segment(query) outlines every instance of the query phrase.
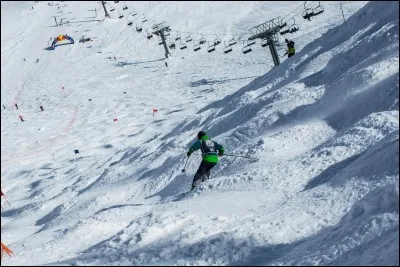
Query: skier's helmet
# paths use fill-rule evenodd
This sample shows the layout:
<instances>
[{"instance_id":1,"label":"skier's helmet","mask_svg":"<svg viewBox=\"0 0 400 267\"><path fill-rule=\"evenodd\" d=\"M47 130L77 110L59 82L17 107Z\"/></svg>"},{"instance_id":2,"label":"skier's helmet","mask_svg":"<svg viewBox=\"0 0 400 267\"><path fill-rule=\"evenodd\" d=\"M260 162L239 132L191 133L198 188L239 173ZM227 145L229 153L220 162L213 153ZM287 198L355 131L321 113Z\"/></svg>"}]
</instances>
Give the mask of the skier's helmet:
<instances>
[{"instance_id":1,"label":"skier's helmet","mask_svg":"<svg viewBox=\"0 0 400 267\"><path fill-rule=\"evenodd\" d=\"M197 134L198 139L200 139L207 134L205 133L207 132L202 131L198 132L198 136Z\"/></svg>"}]
</instances>

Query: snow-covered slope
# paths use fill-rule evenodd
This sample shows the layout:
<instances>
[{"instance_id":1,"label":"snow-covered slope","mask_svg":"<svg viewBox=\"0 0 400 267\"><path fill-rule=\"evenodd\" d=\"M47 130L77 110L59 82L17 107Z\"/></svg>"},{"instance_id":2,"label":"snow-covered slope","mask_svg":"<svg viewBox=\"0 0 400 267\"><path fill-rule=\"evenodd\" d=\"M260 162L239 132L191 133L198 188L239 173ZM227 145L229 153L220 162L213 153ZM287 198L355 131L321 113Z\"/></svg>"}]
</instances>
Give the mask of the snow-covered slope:
<instances>
[{"instance_id":1,"label":"snow-covered slope","mask_svg":"<svg viewBox=\"0 0 400 267\"><path fill-rule=\"evenodd\" d=\"M16 254L2 260L4 265L279 265L399 265L399 2L342 2L344 22L339 2L322 2L325 12L309 21L302 18L303 2L106 2L112 19L105 19L99 2L3 2L1 6L1 101L5 107L1 114L1 163L2 189L11 205L2 204L2 241ZM296 42L296 55L274 68L268 48L261 48L259 39L250 54L242 54L243 41L237 43L230 54L223 54L223 44L233 38L244 40L249 36L248 29L278 16L291 23L294 19L301 29L288 37ZM186 195L201 159L198 152L189 158L185 173L181 172L186 160L186 152L199 130L204 130L214 139L224 145L227 154L212 171L212 178ZM184 50L171 50L171 57L166 59L156 36L145 38L153 25L164 21L171 27L170 42L178 35L184 40L190 35L193 39ZM218 37L223 43L212 53L207 53L205 44L195 53L192 45L201 38L211 42ZM73 45L61 45L52 51L46 49L58 34L68 34L76 40ZM70 21L62 26L55 26L54 17ZM79 43L81 36L93 38L91 42ZM279 55L283 55L285 48L283 44L277 47ZM319 2L306 2L306 7L315 7ZM138 33L135 26L143 26L143 31Z\"/></svg>"}]
</instances>

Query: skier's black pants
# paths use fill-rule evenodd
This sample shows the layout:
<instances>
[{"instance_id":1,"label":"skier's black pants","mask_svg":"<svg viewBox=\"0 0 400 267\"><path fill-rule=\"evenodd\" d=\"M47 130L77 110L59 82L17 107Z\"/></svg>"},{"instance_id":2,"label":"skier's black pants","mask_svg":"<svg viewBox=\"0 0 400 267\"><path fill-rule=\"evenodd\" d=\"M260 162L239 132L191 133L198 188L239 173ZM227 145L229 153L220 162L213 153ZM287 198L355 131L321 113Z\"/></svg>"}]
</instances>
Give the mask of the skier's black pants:
<instances>
[{"instance_id":1,"label":"skier's black pants","mask_svg":"<svg viewBox=\"0 0 400 267\"><path fill-rule=\"evenodd\" d=\"M288 58L289 58L295 55L295 53L288 53Z\"/></svg>"},{"instance_id":2,"label":"skier's black pants","mask_svg":"<svg viewBox=\"0 0 400 267\"><path fill-rule=\"evenodd\" d=\"M215 163L207 162L203 160L200 165L194 177L194 179L192 185L193 186L197 186L202 182L210 178L210 170L218 163Z\"/></svg>"}]
</instances>

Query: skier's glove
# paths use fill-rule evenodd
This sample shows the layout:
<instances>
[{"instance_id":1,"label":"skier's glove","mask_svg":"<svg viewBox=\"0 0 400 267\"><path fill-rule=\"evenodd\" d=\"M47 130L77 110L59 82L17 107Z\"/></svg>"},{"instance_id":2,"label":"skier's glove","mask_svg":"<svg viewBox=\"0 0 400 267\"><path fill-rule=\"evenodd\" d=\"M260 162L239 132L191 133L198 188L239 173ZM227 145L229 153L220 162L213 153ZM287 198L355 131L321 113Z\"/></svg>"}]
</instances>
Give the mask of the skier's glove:
<instances>
[{"instance_id":1,"label":"skier's glove","mask_svg":"<svg viewBox=\"0 0 400 267\"><path fill-rule=\"evenodd\" d=\"M189 150L187 153L188 158L189 156L190 158L191 153L192 154Z\"/></svg>"}]
</instances>

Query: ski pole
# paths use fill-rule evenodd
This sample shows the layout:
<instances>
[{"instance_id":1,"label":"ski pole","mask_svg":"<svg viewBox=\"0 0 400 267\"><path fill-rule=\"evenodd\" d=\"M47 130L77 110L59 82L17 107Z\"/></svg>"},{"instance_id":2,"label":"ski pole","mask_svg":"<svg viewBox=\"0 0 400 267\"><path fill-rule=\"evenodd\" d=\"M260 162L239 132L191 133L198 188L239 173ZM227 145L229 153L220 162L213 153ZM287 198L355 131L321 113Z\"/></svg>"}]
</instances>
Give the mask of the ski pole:
<instances>
[{"instance_id":1,"label":"ski pole","mask_svg":"<svg viewBox=\"0 0 400 267\"><path fill-rule=\"evenodd\" d=\"M184 167L181 171L182 171L183 174L185 171L186 166L188 162L189 157L187 157Z\"/></svg>"},{"instance_id":2,"label":"ski pole","mask_svg":"<svg viewBox=\"0 0 400 267\"><path fill-rule=\"evenodd\" d=\"M227 154L223 154L223 156L224 156L239 157L251 159L256 160L260 160L257 158L249 157L237 155Z\"/></svg>"}]
</instances>

